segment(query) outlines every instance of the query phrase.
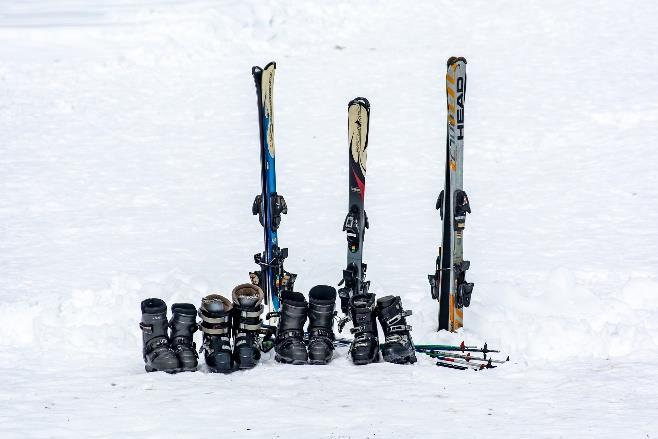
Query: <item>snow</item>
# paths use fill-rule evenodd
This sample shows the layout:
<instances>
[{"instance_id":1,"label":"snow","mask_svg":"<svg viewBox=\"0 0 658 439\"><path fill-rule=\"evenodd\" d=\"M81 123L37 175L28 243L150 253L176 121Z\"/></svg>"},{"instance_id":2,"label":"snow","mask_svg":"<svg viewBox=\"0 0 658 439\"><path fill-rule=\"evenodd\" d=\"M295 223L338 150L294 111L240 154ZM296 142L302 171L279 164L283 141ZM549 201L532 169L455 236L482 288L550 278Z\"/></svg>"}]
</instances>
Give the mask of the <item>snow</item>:
<instances>
[{"instance_id":1,"label":"snow","mask_svg":"<svg viewBox=\"0 0 658 439\"><path fill-rule=\"evenodd\" d=\"M0 432L0 438L185 437L208 435L255 438L390 438L465 435L479 437L653 437L658 430L658 300L658 184L657 161L658 82L654 81L658 45L655 2L584 2L417 2L171 1L6 1L0 4ZM298 274L297 288L305 294L314 284L337 284L344 264L345 238L341 228L346 208L346 106L351 97L366 96L372 105L366 203L370 223L364 253L373 293L402 295L417 343L488 343L512 356L510 364L480 373L438 368L422 354L417 365L352 366L343 347L329 367L281 366L267 353L258 368L225 376L205 373L145 374L141 357L138 302L147 297L198 304L211 291L226 295L254 269L253 254L261 250L262 229L249 210L260 185L255 97L250 67L278 61L274 96L279 190L289 207L278 236L291 251L286 268ZM444 61L453 54L468 58L465 146L465 186L474 212L467 219L465 254L472 264L468 279L476 285L461 334L436 333L437 304L430 299L428 281L440 240L439 215L432 207L441 188L445 131Z\"/></svg>"}]
</instances>

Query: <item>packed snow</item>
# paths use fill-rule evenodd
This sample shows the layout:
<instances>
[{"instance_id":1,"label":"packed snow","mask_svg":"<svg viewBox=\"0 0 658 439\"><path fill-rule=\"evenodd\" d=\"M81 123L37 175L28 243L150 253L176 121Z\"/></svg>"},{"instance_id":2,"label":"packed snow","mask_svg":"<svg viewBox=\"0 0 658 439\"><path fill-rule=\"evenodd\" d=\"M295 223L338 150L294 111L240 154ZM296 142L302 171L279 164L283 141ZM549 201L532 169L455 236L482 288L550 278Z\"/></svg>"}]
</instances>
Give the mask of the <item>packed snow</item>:
<instances>
[{"instance_id":1,"label":"packed snow","mask_svg":"<svg viewBox=\"0 0 658 439\"><path fill-rule=\"evenodd\" d=\"M646 438L658 436L658 172L658 107L656 3L484 1L368 1L298 2L291 0L244 1L106 0L6 1L0 3L0 395L0 438L75 438L216 437L246 438L621 437ZM260 188L256 98L250 69L277 60L274 96L278 188L290 207L278 233L281 245L290 248L286 268L298 274L297 289L305 294L315 284L337 285L345 263L345 237L341 229L347 206L347 101L361 95L372 102L365 206L371 223L363 246L373 293L401 295L418 343L468 343L500 348L512 360L501 367L480 372L443 369L423 354L416 365L376 364L354 367L343 347L329 366L289 366L276 363L270 352L256 369L226 375L208 374L203 364L196 373L145 373L141 354L140 301L149 297L198 305L206 293L228 294L256 268L252 254L262 251L262 228L251 214L251 202ZM472 305L465 310L465 329L456 334L436 333L438 305L430 296L427 275L432 272L442 231L434 202L442 187L445 143L445 60L454 54L468 58L464 177L473 212L467 219L464 256L472 262L468 279L475 284Z\"/></svg>"}]
</instances>

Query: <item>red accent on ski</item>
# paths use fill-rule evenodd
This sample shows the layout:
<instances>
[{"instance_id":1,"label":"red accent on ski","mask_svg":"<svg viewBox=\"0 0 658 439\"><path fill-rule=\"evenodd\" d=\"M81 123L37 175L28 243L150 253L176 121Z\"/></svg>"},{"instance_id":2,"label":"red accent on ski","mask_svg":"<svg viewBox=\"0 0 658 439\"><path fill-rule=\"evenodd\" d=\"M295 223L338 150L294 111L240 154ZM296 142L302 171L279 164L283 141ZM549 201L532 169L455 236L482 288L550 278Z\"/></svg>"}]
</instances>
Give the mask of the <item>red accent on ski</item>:
<instances>
[{"instance_id":1,"label":"red accent on ski","mask_svg":"<svg viewBox=\"0 0 658 439\"><path fill-rule=\"evenodd\" d=\"M362 200L363 201L364 201L365 193L365 183L361 181L355 171L352 168L352 172L360 192L360 196Z\"/></svg>"}]
</instances>

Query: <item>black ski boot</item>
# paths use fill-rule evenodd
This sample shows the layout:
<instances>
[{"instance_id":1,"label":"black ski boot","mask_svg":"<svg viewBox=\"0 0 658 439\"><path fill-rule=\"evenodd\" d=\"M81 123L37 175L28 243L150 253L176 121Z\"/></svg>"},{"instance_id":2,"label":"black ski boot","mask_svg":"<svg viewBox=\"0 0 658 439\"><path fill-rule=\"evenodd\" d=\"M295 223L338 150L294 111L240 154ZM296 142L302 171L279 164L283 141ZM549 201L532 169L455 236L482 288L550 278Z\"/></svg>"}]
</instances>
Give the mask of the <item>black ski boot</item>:
<instances>
[{"instance_id":1,"label":"black ski boot","mask_svg":"<svg viewBox=\"0 0 658 439\"><path fill-rule=\"evenodd\" d=\"M231 320L233 307L231 301L220 295L214 293L203 298L198 314L202 321L199 326L203 334L203 344L201 350L204 354L205 362L210 372L219 372L224 373L232 371L233 367L233 361L230 343L232 321Z\"/></svg>"},{"instance_id":2,"label":"black ski boot","mask_svg":"<svg viewBox=\"0 0 658 439\"><path fill-rule=\"evenodd\" d=\"M240 369L249 369L255 367L260 359L260 352L258 344L259 338L259 333L262 323L260 317L263 311L263 303L264 293L260 288L252 284L241 284L234 288L232 293L233 303L233 324L234 346L233 357L235 362Z\"/></svg>"},{"instance_id":3,"label":"black ski boot","mask_svg":"<svg viewBox=\"0 0 658 439\"><path fill-rule=\"evenodd\" d=\"M142 318L140 325L143 334L143 356L145 363L145 368L146 372L163 371L169 373L174 373L179 371L179 361L176 353L172 350L168 336L167 307L163 300L156 298L145 299L141 304Z\"/></svg>"},{"instance_id":4,"label":"black ski boot","mask_svg":"<svg viewBox=\"0 0 658 439\"><path fill-rule=\"evenodd\" d=\"M350 352L354 365L363 365L379 361L379 345L375 311L375 295L371 293L353 295L350 301L350 310L353 326L351 331L354 335L354 340L350 348Z\"/></svg>"},{"instance_id":5,"label":"black ski boot","mask_svg":"<svg viewBox=\"0 0 658 439\"><path fill-rule=\"evenodd\" d=\"M412 311L404 311L399 296L385 296L377 300L377 315L385 337L385 341L381 348L384 360L391 363L402 364L410 363L412 364L416 362L415 349L410 333L412 327L406 324L406 317L411 315Z\"/></svg>"},{"instance_id":6,"label":"black ski boot","mask_svg":"<svg viewBox=\"0 0 658 439\"><path fill-rule=\"evenodd\" d=\"M309 364L326 364L331 361L333 353L335 336L333 330L333 319L335 314L336 298L337 294L335 288L323 285L319 285L312 288L309 293L309 323L308 330L309 334L308 349Z\"/></svg>"},{"instance_id":7,"label":"black ski boot","mask_svg":"<svg viewBox=\"0 0 658 439\"><path fill-rule=\"evenodd\" d=\"M304 328L308 313L308 304L302 293L286 291L281 295L281 303L280 316L277 328L277 334L275 342L275 360L282 363L286 363L298 365L308 363L308 355L306 347L303 340Z\"/></svg>"},{"instance_id":8,"label":"black ski boot","mask_svg":"<svg viewBox=\"0 0 658 439\"><path fill-rule=\"evenodd\" d=\"M185 303L177 303L171 306L172 313L172 317L169 323L171 329L170 338L171 346L178 357L181 371L196 371L198 363L198 356L193 338L194 333L198 330L196 319L197 310L193 304Z\"/></svg>"}]
</instances>

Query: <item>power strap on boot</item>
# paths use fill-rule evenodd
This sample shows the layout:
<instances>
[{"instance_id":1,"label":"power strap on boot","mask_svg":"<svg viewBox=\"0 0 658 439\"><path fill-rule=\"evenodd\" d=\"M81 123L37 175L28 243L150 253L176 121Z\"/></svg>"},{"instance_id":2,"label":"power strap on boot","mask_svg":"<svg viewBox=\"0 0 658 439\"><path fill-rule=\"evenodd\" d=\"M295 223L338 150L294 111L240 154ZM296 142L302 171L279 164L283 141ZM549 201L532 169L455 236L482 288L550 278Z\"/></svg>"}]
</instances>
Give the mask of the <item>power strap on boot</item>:
<instances>
[{"instance_id":1,"label":"power strap on boot","mask_svg":"<svg viewBox=\"0 0 658 439\"><path fill-rule=\"evenodd\" d=\"M399 364L412 363L416 362L415 351L410 332L413 328L406 321L406 317L411 316L413 312L404 310L399 296L386 296L377 300L377 315L383 330L385 339L381 347L382 352L385 361Z\"/></svg>"},{"instance_id":2,"label":"power strap on boot","mask_svg":"<svg viewBox=\"0 0 658 439\"><path fill-rule=\"evenodd\" d=\"M211 372L229 372L233 367L233 361L231 351L230 340L232 321L232 310L233 306L230 300L218 294L212 294L203 298L197 315L201 318L199 328L203 335L203 343L200 349L204 354L206 364Z\"/></svg>"}]
</instances>

